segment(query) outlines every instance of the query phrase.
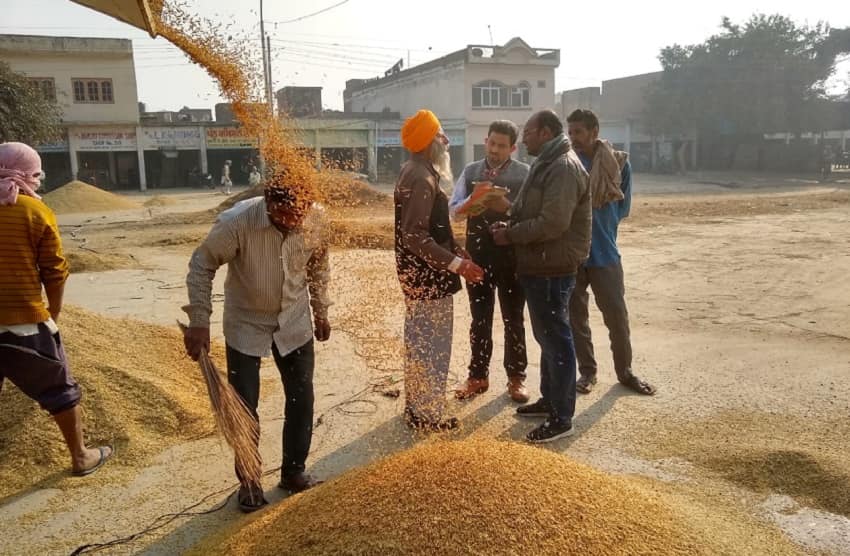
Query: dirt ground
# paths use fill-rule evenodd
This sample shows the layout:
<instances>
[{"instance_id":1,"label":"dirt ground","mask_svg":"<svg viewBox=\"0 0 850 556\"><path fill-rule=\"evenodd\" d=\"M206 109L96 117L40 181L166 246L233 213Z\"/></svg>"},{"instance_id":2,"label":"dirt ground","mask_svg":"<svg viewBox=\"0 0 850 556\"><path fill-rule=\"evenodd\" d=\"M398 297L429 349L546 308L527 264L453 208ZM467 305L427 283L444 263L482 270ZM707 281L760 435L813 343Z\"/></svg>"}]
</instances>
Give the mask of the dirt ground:
<instances>
[{"instance_id":1,"label":"dirt ground","mask_svg":"<svg viewBox=\"0 0 850 556\"><path fill-rule=\"evenodd\" d=\"M592 313L600 381L593 393L578 398L575 436L547 446L597 468L641 480L671 504L683 508L711 534L735 535L749 540L747 553L850 554L850 332L848 280L850 273L850 186L766 180L749 176L657 179L638 175L631 217L623 225L620 234L637 372L659 388L653 399L630 394L616 383L601 317ZM317 347L315 432L308 470L328 478L420 441L402 425L400 342L403 306L393 267L391 203L334 212L332 340ZM85 481L84 488L30 490L0 502L0 554L68 554L81 545L110 542L153 527L153 531L103 549L108 554L177 554L223 526L244 518L229 497L234 484L230 454L217 438L203 438L165 449L150 466L129 479L109 467L120 467L121 456ZM59 218L67 250L109 255L109 261L128 260L127 266L71 275L66 302L108 315L128 316L167 326L183 316L185 268L191 251L209 229L210 209L223 199L206 191L165 193L172 201L121 213L71 214ZM503 344L497 324L490 392L469 403L449 402L463 424L456 437L483 436L521 441L530 424L515 418L513 404L505 397L499 357ZM265 362L261 409L267 497L273 504L284 496L276 487L283 397L275 369ZM467 297L463 292L455 296L455 330L451 385L464 379L469 356ZM539 351L529 332L529 386L537 390ZM218 273L213 306L220 307L224 271ZM220 313L213 314L214 333L220 337Z\"/></svg>"}]
</instances>

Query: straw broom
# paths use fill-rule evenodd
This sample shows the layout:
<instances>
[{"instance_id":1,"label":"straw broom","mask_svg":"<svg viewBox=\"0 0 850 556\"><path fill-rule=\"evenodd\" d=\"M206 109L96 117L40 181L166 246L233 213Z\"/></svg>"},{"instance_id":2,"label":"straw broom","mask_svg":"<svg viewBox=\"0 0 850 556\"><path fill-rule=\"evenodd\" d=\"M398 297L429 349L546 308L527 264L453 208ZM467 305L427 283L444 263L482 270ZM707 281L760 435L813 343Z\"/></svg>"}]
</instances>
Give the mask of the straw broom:
<instances>
[{"instance_id":1,"label":"straw broom","mask_svg":"<svg viewBox=\"0 0 850 556\"><path fill-rule=\"evenodd\" d=\"M259 431L259 424L232 385L225 381L207 351L202 351L198 361L208 392L217 428L234 453L236 470L244 483L259 485L262 473L262 463L258 449ZM187 328L184 324L178 321L178 325L184 334Z\"/></svg>"}]
</instances>

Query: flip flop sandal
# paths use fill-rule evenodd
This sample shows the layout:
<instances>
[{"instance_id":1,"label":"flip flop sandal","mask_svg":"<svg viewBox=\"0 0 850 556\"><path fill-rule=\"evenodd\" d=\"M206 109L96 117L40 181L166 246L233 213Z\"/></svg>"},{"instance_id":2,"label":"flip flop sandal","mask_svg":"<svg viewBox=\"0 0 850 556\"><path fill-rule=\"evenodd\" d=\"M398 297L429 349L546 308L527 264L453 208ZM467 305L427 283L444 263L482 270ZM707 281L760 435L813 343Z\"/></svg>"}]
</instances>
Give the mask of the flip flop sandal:
<instances>
[{"instance_id":1,"label":"flip flop sandal","mask_svg":"<svg viewBox=\"0 0 850 556\"><path fill-rule=\"evenodd\" d=\"M656 390L653 386L634 375L629 376L622 384L640 394L651 396L656 394Z\"/></svg>"},{"instance_id":2,"label":"flip flop sandal","mask_svg":"<svg viewBox=\"0 0 850 556\"><path fill-rule=\"evenodd\" d=\"M596 384L596 380L590 378L582 377L577 380L576 385L576 390L580 393L586 394L590 393L593 389L594 385Z\"/></svg>"},{"instance_id":3,"label":"flip flop sandal","mask_svg":"<svg viewBox=\"0 0 850 556\"><path fill-rule=\"evenodd\" d=\"M76 471L71 472L73 475L79 477L86 476L92 474L111 458L115 454L113 446L102 446L98 448L100 454L100 458L97 464L90 468L84 470ZM110 451L107 455L105 452L105 448L109 448Z\"/></svg>"}]
</instances>

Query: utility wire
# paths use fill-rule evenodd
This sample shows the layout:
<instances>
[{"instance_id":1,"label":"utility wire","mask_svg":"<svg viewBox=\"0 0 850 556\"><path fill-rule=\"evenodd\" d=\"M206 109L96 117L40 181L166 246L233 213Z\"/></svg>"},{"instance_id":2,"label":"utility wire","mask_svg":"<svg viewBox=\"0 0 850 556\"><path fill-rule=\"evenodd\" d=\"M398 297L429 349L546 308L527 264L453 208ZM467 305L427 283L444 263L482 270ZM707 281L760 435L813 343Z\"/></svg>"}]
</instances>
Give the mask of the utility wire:
<instances>
[{"instance_id":1,"label":"utility wire","mask_svg":"<svg viewBox=\"0 0 850 556\"><path fill-rule=\"evenodd\" d=\"M282 21L272 21L268 22L276 25L281 24L285 24L292 23L304 20L311 17L324 13L349 2L349 0L342 0L342 1L312 13L306 15L291 19Z\"/></svg>"}]
</instances>

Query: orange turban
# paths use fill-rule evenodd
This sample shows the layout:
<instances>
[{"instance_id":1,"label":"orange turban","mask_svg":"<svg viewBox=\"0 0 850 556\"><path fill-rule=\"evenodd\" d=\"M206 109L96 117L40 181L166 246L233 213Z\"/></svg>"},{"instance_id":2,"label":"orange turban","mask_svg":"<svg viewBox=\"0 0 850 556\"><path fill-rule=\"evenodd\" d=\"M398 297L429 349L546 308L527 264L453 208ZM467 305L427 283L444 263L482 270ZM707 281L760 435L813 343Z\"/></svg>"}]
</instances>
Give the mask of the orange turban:
<instances>
[{"instance_id":1,"label":"orange turban","mask_svg":"<svg viewBox=\"0 0 850 556\"><path fill-rule=\"evenodd\" d=\"M441 124L434 113L425 109L421 109L414 115L406 120L401 130L402 145L413 153L418 153L426 149L432 142L441 128Z\"/></svg>"}]
</instances>

